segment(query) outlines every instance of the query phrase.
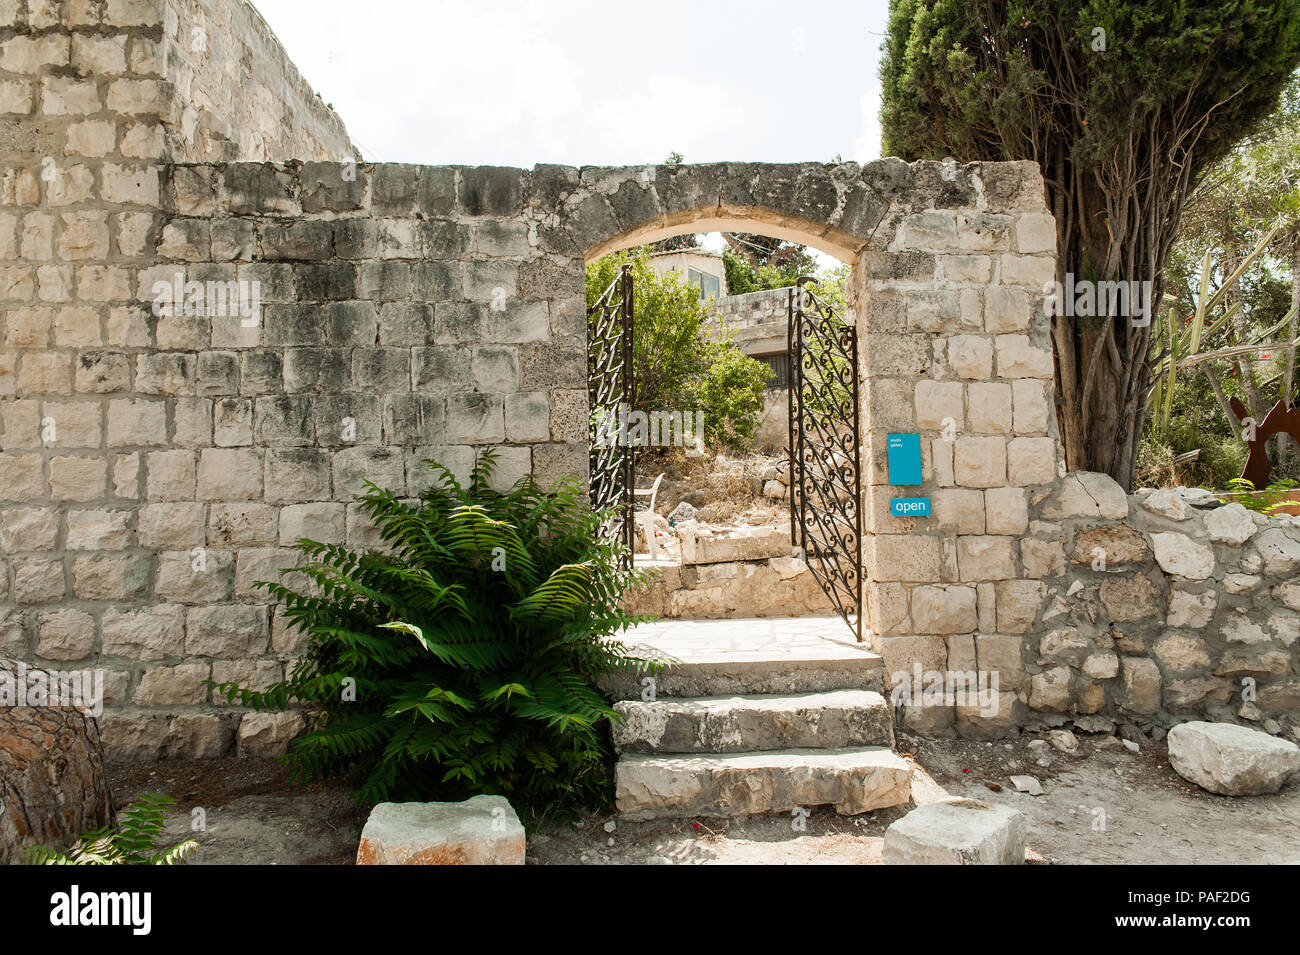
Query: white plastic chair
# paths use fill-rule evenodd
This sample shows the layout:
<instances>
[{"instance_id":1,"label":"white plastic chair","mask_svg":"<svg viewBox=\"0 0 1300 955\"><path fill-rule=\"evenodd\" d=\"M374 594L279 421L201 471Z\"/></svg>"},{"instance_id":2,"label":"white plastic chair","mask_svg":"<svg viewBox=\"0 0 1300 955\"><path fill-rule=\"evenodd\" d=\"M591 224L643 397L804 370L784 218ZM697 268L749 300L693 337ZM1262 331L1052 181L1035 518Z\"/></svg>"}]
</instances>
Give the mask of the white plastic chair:
<instances>
[{"instance_id":1,"label":"white plastic chair","mask_svg":"<svg viewBox=\"0 0 1300 955\"><path fill-rule=\"evenodd\" d=\"M655 480L651 488L634 488L633 492L635 497L649 497L648 509L635 512L635 519L641 524L647 544L647 552L652 560L658 558L658 546L655 534L654 517L657 492L665 474L661 473Z\"/></svg>"}]
</instances>

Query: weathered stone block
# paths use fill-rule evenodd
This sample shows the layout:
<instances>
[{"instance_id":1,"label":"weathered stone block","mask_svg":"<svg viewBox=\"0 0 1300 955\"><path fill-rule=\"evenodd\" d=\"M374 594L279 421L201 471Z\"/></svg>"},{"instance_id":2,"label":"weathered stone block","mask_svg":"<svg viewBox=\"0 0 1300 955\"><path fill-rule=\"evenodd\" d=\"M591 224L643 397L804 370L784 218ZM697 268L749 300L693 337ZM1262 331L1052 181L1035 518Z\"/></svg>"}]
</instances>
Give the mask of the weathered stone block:
<instances>
[{"instance_id":1,"label":"weathered stone block","mask_svg":"<svg viewBox=\"0 0 1300 955\"><path fill-rule=\"evenodd\" d=\"M867 565L867 578L876 581L933 582L942 579L943 565L942 541L936 537L916 535L875 535L865 543L865 561Z\"/></svg>"},{"instance_id":2,"label":"weathered stone block","mask_svg":"<svg viewBox=\"0 0 1300 955\"><path fill-rule=\"evenodd\" d=\"M1007 485L1007 466L1006 443L1004 437L988 437L959 437L955 443L954 458L954 476L957 483L961 486L983 488Z\"/></svg>"},{"instance_id":3,"label":"weathered stone block","mask_svg":"<svg viewBox=\"0 0 1300 955\"><path fill-rule=\"evenodd\" d=\"M702 529L684 526L679 531L682 550L682 563L688 565L726 563L751 560L764 560L774 557L788 556L790 552L789 532L773 527L742 528L725 535L715 535Z\"/></svg>"},{"instance_id":4,"label":"weathered stone block","mask_svg":"<svg viewBox=\"0 0 1300 955\"><path fill-rule=\"evenodd\" d=\"M345 538L345 504L320 502L290 505L281 509L279 521L279 540L281 545L289 546L304 538L325 543L342 543Z\"/></svg>"},{"instance_id":5,"label":"weathered stone block","mask_svg":"<svg viewBox=\"0 0 1300 955\"><path fill-rule=\"evenodd\" d=\"M148 559L141 555L98 555L77 557L73 563L74 594L79 598L94 600L129 600L139 597L148 589L150 569Z\"/></svg>"},{"instance_id":6,"label":"weathered stone block","mask_svg":"<svg viewBox=\"0 0 1300 955\"><path fill-rule=\"evenodd\" d=\"M911 612L912 624L918 634L959 634L974 631L978 624L976 608L976 592L974 587L951 585L928 585L913 588L911 592Z\"/></svg>"},{"instance_id":7,"label":"weathered stone block","mask_svg":"<svg viewBox=\"0 0 1300 955\"><path fill-rule=\"evenodd\" d=\"M184 608L177 605L161 604L135 611L106 610L102 622L102 652L107 656L123 656L134 660L153 661L182 656L184 645Z\"/></svg>"},{"instance_id":8,"label":"weathered stone block","mask_svg":"<svg viewBox=\"0 0 1300 955\"><path fill-rule=\"evenodd\" d=\"M39 617L37 655L48 660L67 661L83 660L93 652L95 640L95 622L93 616L82 611L69 609L44 613Z\"/></svg>"},{"instance_id":9,"label":"weathered stone block","mask_svg":"<svg viewBox=\"0 0 1300 955\"><path fill-rule=\"evenodd\" d=\"M446 441L453 444L486 444L499 443L505 439L504 401L502 395L489 395L473 392L450 395L447 399Z\"/></svg>"},{"instance_id":10,"label":"weathered stone block","mask_svg":"<svg viewBox=\"0 0 1300 955\"><path fill-rule=\"evenodd\" d=\"M1031 685L1028 706L1035 711L1065 712L1068 708L1071 699L1070 684L1070 668L1058 666L1036 674L1031 677Z\"/></svg>"},{"instance_id":11,"label":"weathered stone block","mask_svg":"<svg viewBox=\"0 0 1300 955\"><path fill-rule=\"evenodd\" d=\"M66 549L87 551L96 550L122 550L131 543L133 536L127 525L130 514L126 511L88 510L68 511L66 520L67 524Z\"/></svg>"},{"instance_id":12,"label":"weathered stone block","mask_svg":"<svg viewBox=\"0 0 1300 955\"><path fill-rule=\"evenodd\" d=\"M206 448L200 452L197 480L197 496L199 500L252 500L262 497L262 481L263 465L261 452L253 449L231 448Z\"/></svg>"},{"instance_id":13,"label":"weathered stone block","mask_svg":"<svg viewBox=\"0 0 1300 955\"><path fill-rule=\"evenodd\" d=\"M1216 564L1212 547L1195 542L1187 535L1175 532L1151 534L1156 561L1165 573L1191 580L1201 580L1211 576L1214 572Z\"/></svg>"},{"instance_id":14,"label":"weathered stone block","mask_svg":"<svg viewBox=\"0 0 1300 955\"><path fill-rule=\"evenodd\" d=\"M906 803L910 798L910 771L905 761L886 748L866 747L844 749L802 750L703 756L625 755L616 766L616 806L631 820L665 816L719 816L791 810L798 806L834 804L840 814L854 814Z\"/></svg>"},{"instance_id":15,"label":"weathered stone block","mask_svg":"<svg viewBox=\"0 0 1300 955\"><path fill-rule=\"evenodd\" d=\"M523 865L525 860L525 832L505 797L480 795L459 803L380 803L371 812L362 833L357 860L357 865Z\"/></svg>"},{"instance_id":16,"label":"weathered stone block","mask_svg":"<svg viewBox=\"0 0 1300 955\"><path fill-rule=\"evenodd\" d=\"M984 494L987 533L991 535L1022 535L1028 527L1028 503L1025 491L1017 487L988 488Z\"/></svg>"},{"instance_id":17,"label":"weathered stone block","mask_svg":"<svg viewBox=\"0 0 1300 955\"><path fill-rule=\"evenodd\" d=\"M1211 792L1231 796L1258 795L1277 792L1290 778L1300 771L1300 746L1248 727L1224 723L1190 722L1173 727L1168 735L1170 765L1180 776Z\"/></svg>"},{"instance_id":18,"label":"weathered stone block","mask_svg":"<svg viewBox=\"0 0 1300 955\"><path fill-rule=\"evenodd\" d=\"M268 758L283 755L287 750L290 743L306 729L306 718L300 711L248 713L241 720L237 737L237 750L240 756L250 756Z\"/></svg>"},{"instance_id":19,"label":"weathered stone block","mask_svg":"<svg viewBox=\"0 0 1300 955\"><path fill-rule=\"evenodd\" d=\"M1043 585L1037 580L1003 580L996 583L997 605L997 628L1001 633L1014 634L1023 633L1032 629L1043 602Z\"/></svg>"},{"instance_id":20,"label":"weathered stone block","mask_svg":"<svg viewBox=\"0 0 1300 955\"><path fill-rule=\"evenodd\" d=\"M207 693L203 683L209 676L209 666L205 663L181 663L173 667L161 667L145 670L132 696L132 702L141 705L180 705L203 703Z\"/></svg>"},{"instance_id":21,"label":"weathered stone block","mask_svg":"<svg viewBox=\"0 0 1300 955\"><path fill-rule=\"evenodd\" d=\"M187 613L185 647L187 655L238 659L267 652L269 636L267 607L240 604L195 607Z\"/></svg>"},{"instance_id":22,"label":"weathered stone block","mask_svg":"<svg viewBox=\"0 0 1300 955\"><path fill-rule=\"evenodd\" d=\"M1024 863L1028 822L1022 813L1005 806L989 806L970 799L922 805L889 826L884 839L884 864L889 865L1018 865Z\"/></svg>"},{"instance_id":23,"label":"weathered stone block","mask_svg":"<svg viewBox=\"0 0 1300 955\"><path fill-rule=\"evenodd\" d=\"M961 536L957 542L957 556L960 578L964 581L1004 580L1015 576L1015 568L1012 538L989 536Z\"/></svg>"},{"instance_id":24,"label":"weathered stone block","mask_svg":"<svg viewBox=\"0 0 1300 955\"><path fill-rule=\"evenodd\" d=\"M1159 710L1161 699L1162 676L1155 662L1147 658L1124 656L1121 661L1123 689L1125 698L1123 707L1138 714L1154 714Z\"/></svg>"}]
</instances>

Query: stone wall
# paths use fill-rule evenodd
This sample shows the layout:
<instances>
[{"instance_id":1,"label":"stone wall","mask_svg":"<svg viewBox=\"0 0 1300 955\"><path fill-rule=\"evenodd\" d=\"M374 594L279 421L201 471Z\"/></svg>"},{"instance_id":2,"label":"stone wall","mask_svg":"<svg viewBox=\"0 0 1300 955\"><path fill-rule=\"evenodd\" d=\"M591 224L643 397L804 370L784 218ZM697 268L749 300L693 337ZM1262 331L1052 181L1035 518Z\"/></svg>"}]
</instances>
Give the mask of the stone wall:
<instances>
[{"instance_id":1,"label":"stone wall","mask_svg":"<svg viewBox=\"0 0 1300 955\"><path fill-rule=\"evenodd\" d=\"M173 142L172 158L182 161L285 160L289 159L342 161L361 156L352 144L341 118L315 93L290 60L274 35L251 3L225 0L166 0L167 74L176 91L164 121Z\"/></svg>"},{"instance_id":2,"label":"stone wall","mask_svg":"<svg viewBox=\"0 0 1300 955\"><path fill-rule=\"evenodd\" d=\"M724 327L736 334L737 343L756 341L762 344L742 349L748 354L759 354L787 350L788 303L789 289L764 290L727 296L716 302L714 307Z\"/></svg>"},{"instance_id":3,"label":"stone wall","mask_svg":"<svg viewBox=\"0 0 1300 955\"><path fill-rule=\"evenodd\" d=\"M1193 714L1289 721L1292 733L1300 728L1300 613L1300 518L1267 518L1235 504L1224 505L1206 491L1177 489L1126 497L1116 483L1101 475L1074 473L1052 487L1034 493L1030 532L1021 545L1026 574L1042 575L1041 605L1028 589L1021 594L1020 621L1035 635L1025 642L1025 671L1019 686L1031 719L1051 719L1053 714L1127 716L1143 723L1168 726Z\"/></svg>"},{"instance_id":4,"label":"stone wall","mask_svg":"<svg viewBox=\"0 0 1300 955\"><path fill-rule=\"evenodd\" d=\"M1131 500L1105 475L1064 473L1051 406L1053 361L1042 289L1054 278L1055 225L1044 207L1038 170L1030 163L949 168L919 163L910 168L871 249L862 255L853 276L863 367L863 440L868 444L864 558L869 623L891 687L916 673L997 672L1001 694L994 714L976 706L924 705L907 710L908 724L927 731L999 736L1020 727L1073 721L1088 728L1127 719L1149 727L1232 708L1255 718L1295 718L1300 691L1291 577L1300 567L1300 535L1292 518L1269 522L1237 505L1199 512L1185 503L1218 504L1207 492L1164 492ZM887 485L885 441L888 432L921 432L924 485L902 488ZM888 513L891 497L924 495L932 497L931 518L895 518Z\"/></svg>"},{"instance_id":5,"label":"stone wall","mask_svg":"<svg viewBox=\"0 0 1300 955\"><path fill-rule=\"evenodd\" d=\"M865 449L864 556L868 623L887 659L936 653L944 640L934 634L966 634L993 628L999 606L1013 607L1023 590L1039 585L1020 580L1020 538L1028 529L1029 487L1051 483L1063 470L1051 405L1053 361L1040 289L1055 276L1055 226L1045 208L1040 173L1033 163L1007 163L944 169L939 164L919 163L909 168L899 163L891 211L852 274L851 298L857 312L863 387L862 439ZM889 432L920 432L924 486L899 488L888 485L886 442ZM891 497L931 496L931 518L894 518L889 513Z\"/></svg>"},{"instance_id":6,"label":"stone wall","mask_svg":"<svg viewBox=\"0 0 1300 955\"><path fill-rule=\"evenodd\" d=\"M278 679L301 647L254 584L295 561L290 545L301 536L360 545L375 540L352 501L368 479L402 494L418 492L431 478L421 461L432 456L464 476L482 448L497 449L503 486L531 470L544 479L586 472L582 260L542 255L523 220L520 170L298 164L170 165L163 168L163 220L145 253L107 268L112 282L80 283L70 306L10 306L6 312L6 393L0 449L0 523L6 536L3 652L47 666L106 668L111 708L102 722L108 747L135 755L212 755L229 750L238 731L243 750L282 742L297 726L296 717L242 715L204 702L203 680L235 679L258 687ZM158 288L198 281L260 289L261 310L251 319L237 308L197 316L158 303ZM33 298L31 281L9 291Z\"/></svg>"},{"instance_id":7,"label":"stone wall","mask_svg":"<svg viewBox=\"0 0 1300 955\"><path fill-rule=\"evenodd\" d=\"M237 0L0 0L0 159L37 165L46 182L66 175L68 181L55 191L54 203L65 205L96 198L115 203L128 187L156 209L158 197L148 191L159 173L145 165L172 160L348 159L356 155L342 122L308 87L254 8Z\"/></svg>"}]
</instances>

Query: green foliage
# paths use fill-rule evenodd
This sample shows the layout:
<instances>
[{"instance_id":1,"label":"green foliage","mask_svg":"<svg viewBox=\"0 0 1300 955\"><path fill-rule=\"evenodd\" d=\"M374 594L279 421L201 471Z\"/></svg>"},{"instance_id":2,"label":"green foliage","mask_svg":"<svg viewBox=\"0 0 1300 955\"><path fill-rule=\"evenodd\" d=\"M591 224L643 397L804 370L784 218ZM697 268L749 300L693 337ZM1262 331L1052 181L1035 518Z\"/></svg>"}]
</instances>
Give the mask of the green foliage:
<instances>
[{"instance_id":1,"label":"green foliage","mask_svg":"<svg viewBox=\"0 0 1300 955\"><path fill-rule=\"evenodd\" d=\"M1300 482L1293 479L1284 479L1271 482L1265 489L1259 490L1247 479L1239 477L1229 482L1229 488L1235 495L1234 500L1250 510L1265 514L1272 514L1276 509L1297 503L1287 496L1300 486Z\"/></svg>"},{"instance_id":2,"label":"green foliage","mask_svg":"<svg viewBox=\"0 0 1300 955\"><path fill-rule=\"evenodd\" d=\"M1179 408L1175 412L1175 424L1166 435L1158 435L1150 428L1145 432L1138 459L1137 482L1141 487L1198 486L1213 490L1222 490L1240 475L1245 465L1247 450L1245 444L1236 436L1226 431L1211 397L1198 408L1188 407L1185 417L1180 417ZM1194 462L1179 464L1175 461L1177 456L1194 451L1201 452ZM1190 380L1192 385L1197 384L1197 377Z\"/></svg>"},{"instance_id":3,"label":"green foliage","mask_svg":"<svg viewBox=\"0 0 1300 955\"><path fill-rule=\"evenodd\" d=\"M1199 167L1218 158L1275 106L1282 86L1300 58L1300 8L1293 2L1199 0L1174 4L1162 0L1021 0L989 5L972 0L891 0L888 36L881 65L884 154L907 158L1032 159L1028 147L1039 134L1069 133L1065 148L1085 160L1113 155L1133 143L1134 124L1157 119L1175 106L1189 117L1212 116L1197 157ZM1080 110L1074 117L1064 114L1070 106ZM1043 130L1043 121L1061 125Z\"/></svg>"},{"instance_id":4,"label":"green foliage","mask_svg":"<svg viewBox=\"0 0 1300 955\"><path fill-rule=\"evenodd\" d=\"M167 813L174 804L172 797L157 794L145 794L119 813L116 827L106 827L80 837L77 845L66 854L43 847L32 847L29 851L29 862L41 865L172 865L180 862L200 845L196 840L188 839L169 847L159 848L158 841L164 827Z\"/></svg>"},{"instance_id":5,"label":"green foliage","mask_svg":"<svg viewBox=\"0 0 1300 955\"><path fill-rule=\"evenodd\" d=\"M624 263L632 264L634 287L633 369L635 411L703 411L705 438L710 447L744 451L752 445L756 419L763 406L763 393L771 369L741 353L707 302L700 300L698 290L681 282L677 273L661 277L653 269L643 248L606 256L586 266L587 305L593 305L613 281Z\"/></svg>"},{"instance_id":6,"label":"green foliage","mask_svg":"<svg viewBox=\"0 0 1300 955\"><path fill-rule=\"evenodd\" d=\"M801 248L793 255L783 258L779 264L755 265L731 248L725 248L722 253L729 294L734 295L793 286L801 276L814 274L818 271L815 259Z\"/></svg>"},{"instance_id":7,"label":"green foliage","mask_svg":"<svg viewBox=\"0 0 1300 955\"><path fill-rule=\"evenodd\" d=\"M1291 342L1300 331L1300 322L1291 310L1292 301L1300 300L1300 276L1297 272L1297 253L1300 249L1300 75L1293 74L1283 94L1280 106L1250 136L1207 171L1187 203L1166 272L1170 297L1180 314L1191 314L1207 288L1221 297L1233 316L1221 333L1219 345L1230 348L1270 341ZM1237 352L1205 369L1222 386L1211 398L1219 403L1220 414L1214 430L1224 433L1232 431L1235 417L1228 405L1228 397L1240 399L1250 415L1261 418L1278 399L1295 401L1294 345ZM1300 462L1293 440L1283 435L1269 443L1275 474L1295 473ZM1262 247L1262 252L1244 273L1242 250Z\"/></svg>"},{"instance_id":8,"label":"green foliage","mask_svg":"<svg viewBox=\"0 0 1300 955\"><path fill-rule=\"evenodd\" d=\"M1235 267L1216 289L1212 283L1212 252L1207 250L1202 259L1193 310L1190 319L1183 323L1177 306L1162 310L1154 325L1151 362L1157 373L1151 396L1152 424L1158 434L1166 433L1171 425L1173 407L1182 372L1202 368L1208 376L1217 374L1214 363L1247 356L1279 354L1295 341L1277 342L1275 336L1288 334L1286 327L1296 314L1289 308L1267 328L1252 327L1243 313L1244 300L1238 295L1230 303L1229 296L1250 267L1263 256L1281 227L1275 226L1259 238L1253 249L1234 258ZM1253 372L1251 365L1243 363L1240 368L1247 377ZM1255 318L1268 312L1261 307L1255 311Z\"/></svg>"},{"instance_id":9,"label":"green foliage","mask_svg":"<svg viewBox=\"0 0 1300 955\"><path fill-rule=\"evenodd\" d=\"M358 802L461 800L477 794L499 794L533 815L578 804L599 805L608 800L611 758L606 721L619 717L595 686L602 672L650 668L612 636L644 618L629 617L620 606L621 593L643 574L621 569L620 545L599 532L602 516L593 512L577 480L565 480L546 492L528 475L503 494L492 490L493 455L485 453L464 488L446 468L429 461L438 479L417 502L404 501L371 484L360 502L383 538L386 553L357 553L337 544L298 541L307 563L296 572L313 586L296 590L279 582L261 584L281 602L289 625L308 634L310 644L287 680L259 693L225 683L218 690L256 709L281 709L293 702L307 703L320 714L313 730L295 742L286 759L301 778L356 773Z\"/></svg>"}]
</instances>

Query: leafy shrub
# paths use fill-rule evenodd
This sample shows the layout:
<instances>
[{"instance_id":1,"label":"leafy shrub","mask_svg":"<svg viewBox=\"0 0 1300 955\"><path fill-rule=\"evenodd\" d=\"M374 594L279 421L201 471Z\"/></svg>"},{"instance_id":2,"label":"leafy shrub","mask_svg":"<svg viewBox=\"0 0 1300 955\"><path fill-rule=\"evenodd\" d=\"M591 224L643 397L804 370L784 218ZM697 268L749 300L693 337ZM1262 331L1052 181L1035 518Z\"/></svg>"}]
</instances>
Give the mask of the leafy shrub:
<instances>
[{"instance_id":1,"label":"leafy shrub","mask_svg":"<svg viewBox=\"0 0 1300 955\"><path fill-rule=\"evenodd\" d=\"M675 272L661 277L651 266L644 248L605 256L586 266L586 291L588 307L594 304L617 276L623 263L632 264L634 296L633 339L633 384L635 411L703 412L705 441L710 447L743 452L752 446L757 419L764 405L764 391L771 372L765 364L743 355L707 300L701 300L698 289L682 282Z\"/></svg>"},{"instance_id":2,"label":"leafy shrub","mask_svg":"<svg viewBox=\"0 0 1300 955\"><path fill-rule=\"evenodd\" d=\"M1135 486L1166 487L1179 485L1204 487L1213 490L1225 489L1242 473L1246 459L1247 447L1235 434L1221 435L1208 428L1180 422L1174 426L1167 435L1158 435L1152 427L1145 430L1139 452ZM1198 449L1202 452L1195 462L1175 465L1174 456Z\"/></svg>"},{"instance_id":3,"label":"leafy shrub","mask_svg":"<svg viewBox=\"0 0 1300 955\"><path fill-rule=\"evenodd\" d=\"M80 837L77 845L66 854L44 847L32 847L29 851L29 862L42 865L171 865L180 862L200 845L196 840L188 839L167 848L159 848L158 839L164 827L167 813L175 801L170 797L158 794L145 794L119 813L116 827L105 827Z\"/></svg>"},{"instance_id":4,"label":"leafy shrub","mask_svg":"<svg viewBox=\"0 0 1300 955\"><path fill-rule=\"evenodd\" d=\"M1300 482L1293 479L1275 480L1262 490L1256 488L1247 478L1233 478L1229 483L1230 490L1237 495L1234 500L1250 510L1270 516L1279 507L1297 504L1294 500L1287 498L1288 494L1300 487Z\"/></svg>"},{"instance_id":5,"label":"leafy shrub","mask_svg":"<svg viewBox=\"0 0 1300 955\"><path fill-rule=\"evenodd\" d=\"M314 729L296 741L286 759L299 777L357 775L357 802L459 800L483 793L501 795L534 814L580 802L598 806L608 798L611 759L607 721L618 716L594 685L601 672L650 667L610 637L641 619L628 616L620 607L620 594L642 574L621 569L619 545L598 533L601 520L574 479L546 492L528 475L502 495L488 486L495 460L484 453L465 489L446 468L429 461L439 480L417 501L403 501L372 484L361 500L389 548L387 553L356 553L343 546L301 539L297 545L308 561L298 570L315 588L299 591L280 583L260 584L281 602L290 625L308 634L310 644L287 680L258 693L224 682L217 689L255 709L280 709L298 701L320 712Z\"/></svg>"}]
</instances>

